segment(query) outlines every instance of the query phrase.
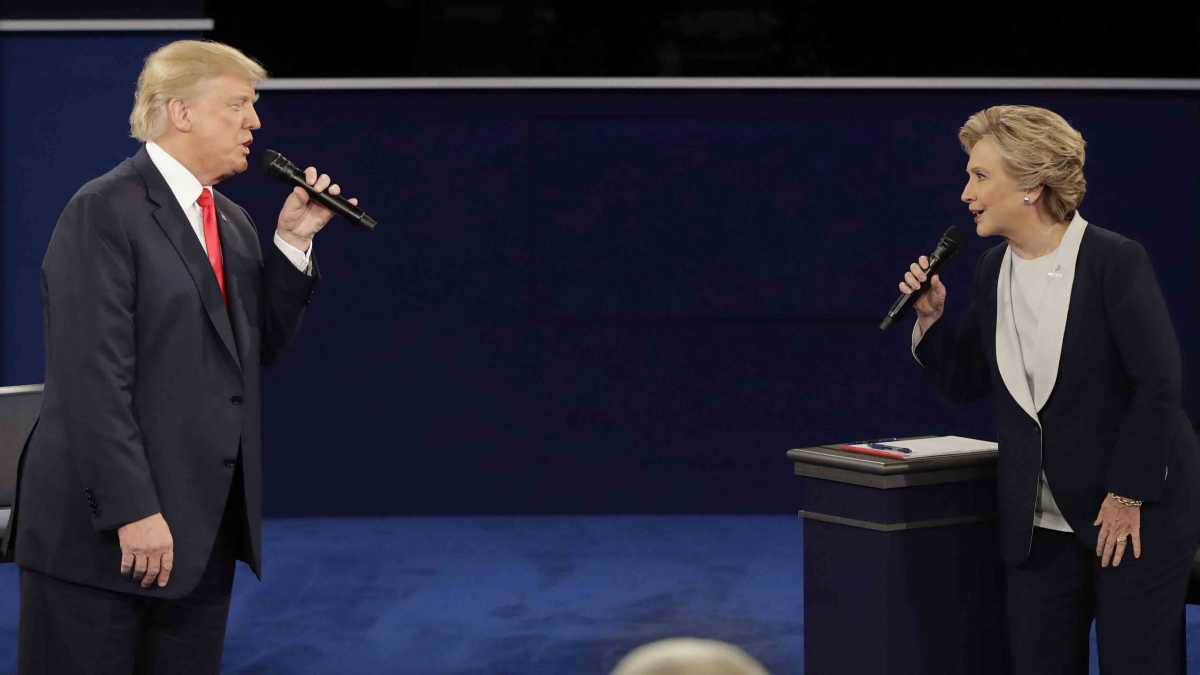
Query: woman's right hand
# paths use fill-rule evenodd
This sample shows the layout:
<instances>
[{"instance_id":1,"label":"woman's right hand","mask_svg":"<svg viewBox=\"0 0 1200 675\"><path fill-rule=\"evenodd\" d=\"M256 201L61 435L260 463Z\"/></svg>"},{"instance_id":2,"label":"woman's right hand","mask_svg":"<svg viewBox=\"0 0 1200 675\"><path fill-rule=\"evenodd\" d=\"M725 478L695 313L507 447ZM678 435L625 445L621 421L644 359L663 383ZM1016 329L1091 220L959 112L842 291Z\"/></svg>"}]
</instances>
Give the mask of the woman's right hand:
<instances>
[{"instance_id":1,"label":"woman's right hand","mask_svg":"<svg viewBox=\"0 0 1200 675\"><path fill-rule=\"evenodd\" d=\"M944 311L947 292L946 288L940 280L940 275L933 275L932 279L928 278L926 271L930 265L927 256L921 256L917 262L912 263L899 284L900 291L906 295L915 292L928 280L931 285L929 290L921 295L913 305L922 334L934 323L941 318Z\"/></svg>"}]
</instances>

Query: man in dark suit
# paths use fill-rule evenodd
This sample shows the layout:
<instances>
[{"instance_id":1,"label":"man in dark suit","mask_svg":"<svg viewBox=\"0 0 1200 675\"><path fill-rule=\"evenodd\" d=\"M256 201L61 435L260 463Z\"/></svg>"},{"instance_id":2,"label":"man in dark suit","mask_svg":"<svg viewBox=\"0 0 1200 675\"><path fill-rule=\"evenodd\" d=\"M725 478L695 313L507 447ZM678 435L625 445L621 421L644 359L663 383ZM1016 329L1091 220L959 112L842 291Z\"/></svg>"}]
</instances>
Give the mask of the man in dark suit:
<instances>
[{"instance_id":1,"label":"man in dark suit","mask_svg":"<svg viewBox=\"0 0 1200 675\"><path fill-rule=\"evenodd\" d=\"M20 669L21 673L218 673L236 558L261 573L261 408L259 364L271 362L294 336L317 279L311 240L332 216L296 187L283 204L272 245L263 249L250 215L210 186L245 170L254 130L260 128L253 83L266 77L262 67L230 46L185 40L166 46L147 57L130 119L133 135L146 143L136 155L81 188L68 203L55 228L42 266L47 360L43 408L21 462L15 518L15 559L21 568ZM340 188L310 166L305 175L313 189L339 195Z\"/></svg>"}]
</instances>

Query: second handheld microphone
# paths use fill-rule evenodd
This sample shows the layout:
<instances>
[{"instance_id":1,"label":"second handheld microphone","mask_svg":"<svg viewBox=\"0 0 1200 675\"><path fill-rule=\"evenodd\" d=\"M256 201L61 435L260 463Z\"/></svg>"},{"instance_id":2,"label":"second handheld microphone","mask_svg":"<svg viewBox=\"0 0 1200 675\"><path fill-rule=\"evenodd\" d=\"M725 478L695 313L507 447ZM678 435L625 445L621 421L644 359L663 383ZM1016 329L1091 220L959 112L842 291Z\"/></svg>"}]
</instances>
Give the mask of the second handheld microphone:
<instances>
[{"instance_id":1,"label":"second handheld microphone","mask_svg":"<svg viewBox=\"0 0 1200 675\"><path fill-rule=\"evenodd\" d=\"M375 230L376 221L359 208L340 195L332 195L327 192L317 192L306 182L303 171L278 152L268 149L264 153L261 159L261 168L268 174L288 184L305 189L311 199L332 211L369 230Z\"/></svg>"}]
</instances>

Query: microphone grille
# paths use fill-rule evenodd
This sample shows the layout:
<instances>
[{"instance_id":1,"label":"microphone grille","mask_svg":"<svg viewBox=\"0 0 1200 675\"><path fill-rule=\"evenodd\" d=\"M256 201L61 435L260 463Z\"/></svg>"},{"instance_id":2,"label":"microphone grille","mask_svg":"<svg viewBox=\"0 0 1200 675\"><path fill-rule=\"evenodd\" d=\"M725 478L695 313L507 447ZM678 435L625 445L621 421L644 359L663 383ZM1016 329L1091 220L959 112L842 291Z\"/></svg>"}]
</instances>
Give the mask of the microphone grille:
<instances>
[{"instance_id":1,"label":"microphone grille","mask_svg":"<svg viewBox=\"0 0 1200 675\"><path fill-rule=\"evenodd\" d=\"M278 152L270 149L266 149L260 159L260 165L263 171L271 175L282 176L287 176L293 174L296 170L293 164Z\"/></svg>"},{"instance_id":2,"label":"microphone grille","mask_svg":"<svg viewBox=\"0 0 1200 675\"><path fill-rule=\"evenodd\" d=\"M941 238L940 243L945 247L955 249L959 247L962 243L962 239L959 227L952 225L946 229Z\"/></svg>"}]
</instances>

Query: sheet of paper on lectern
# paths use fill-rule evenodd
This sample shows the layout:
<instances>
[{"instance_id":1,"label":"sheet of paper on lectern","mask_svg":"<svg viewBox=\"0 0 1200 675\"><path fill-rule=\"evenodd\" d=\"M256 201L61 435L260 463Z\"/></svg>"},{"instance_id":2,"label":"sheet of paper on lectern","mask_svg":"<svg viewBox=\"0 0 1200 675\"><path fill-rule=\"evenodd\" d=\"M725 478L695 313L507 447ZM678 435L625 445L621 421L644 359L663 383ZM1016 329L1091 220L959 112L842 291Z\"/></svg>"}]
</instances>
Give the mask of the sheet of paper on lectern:
<instances>
[{"instance_id":1,"label":"sheet of paper on lectern","mask_svg":"<svg viewBox=\"0 0 1200 675\"><path fill-rule=\"evenodd\" d=\"M998 450L997 442L954 436L936 437L905 439L890 442L891 445L902 446L910 451L907 458L914 459L925 457L933 457L993 450Z\"/></svg>"}]
</instances>

